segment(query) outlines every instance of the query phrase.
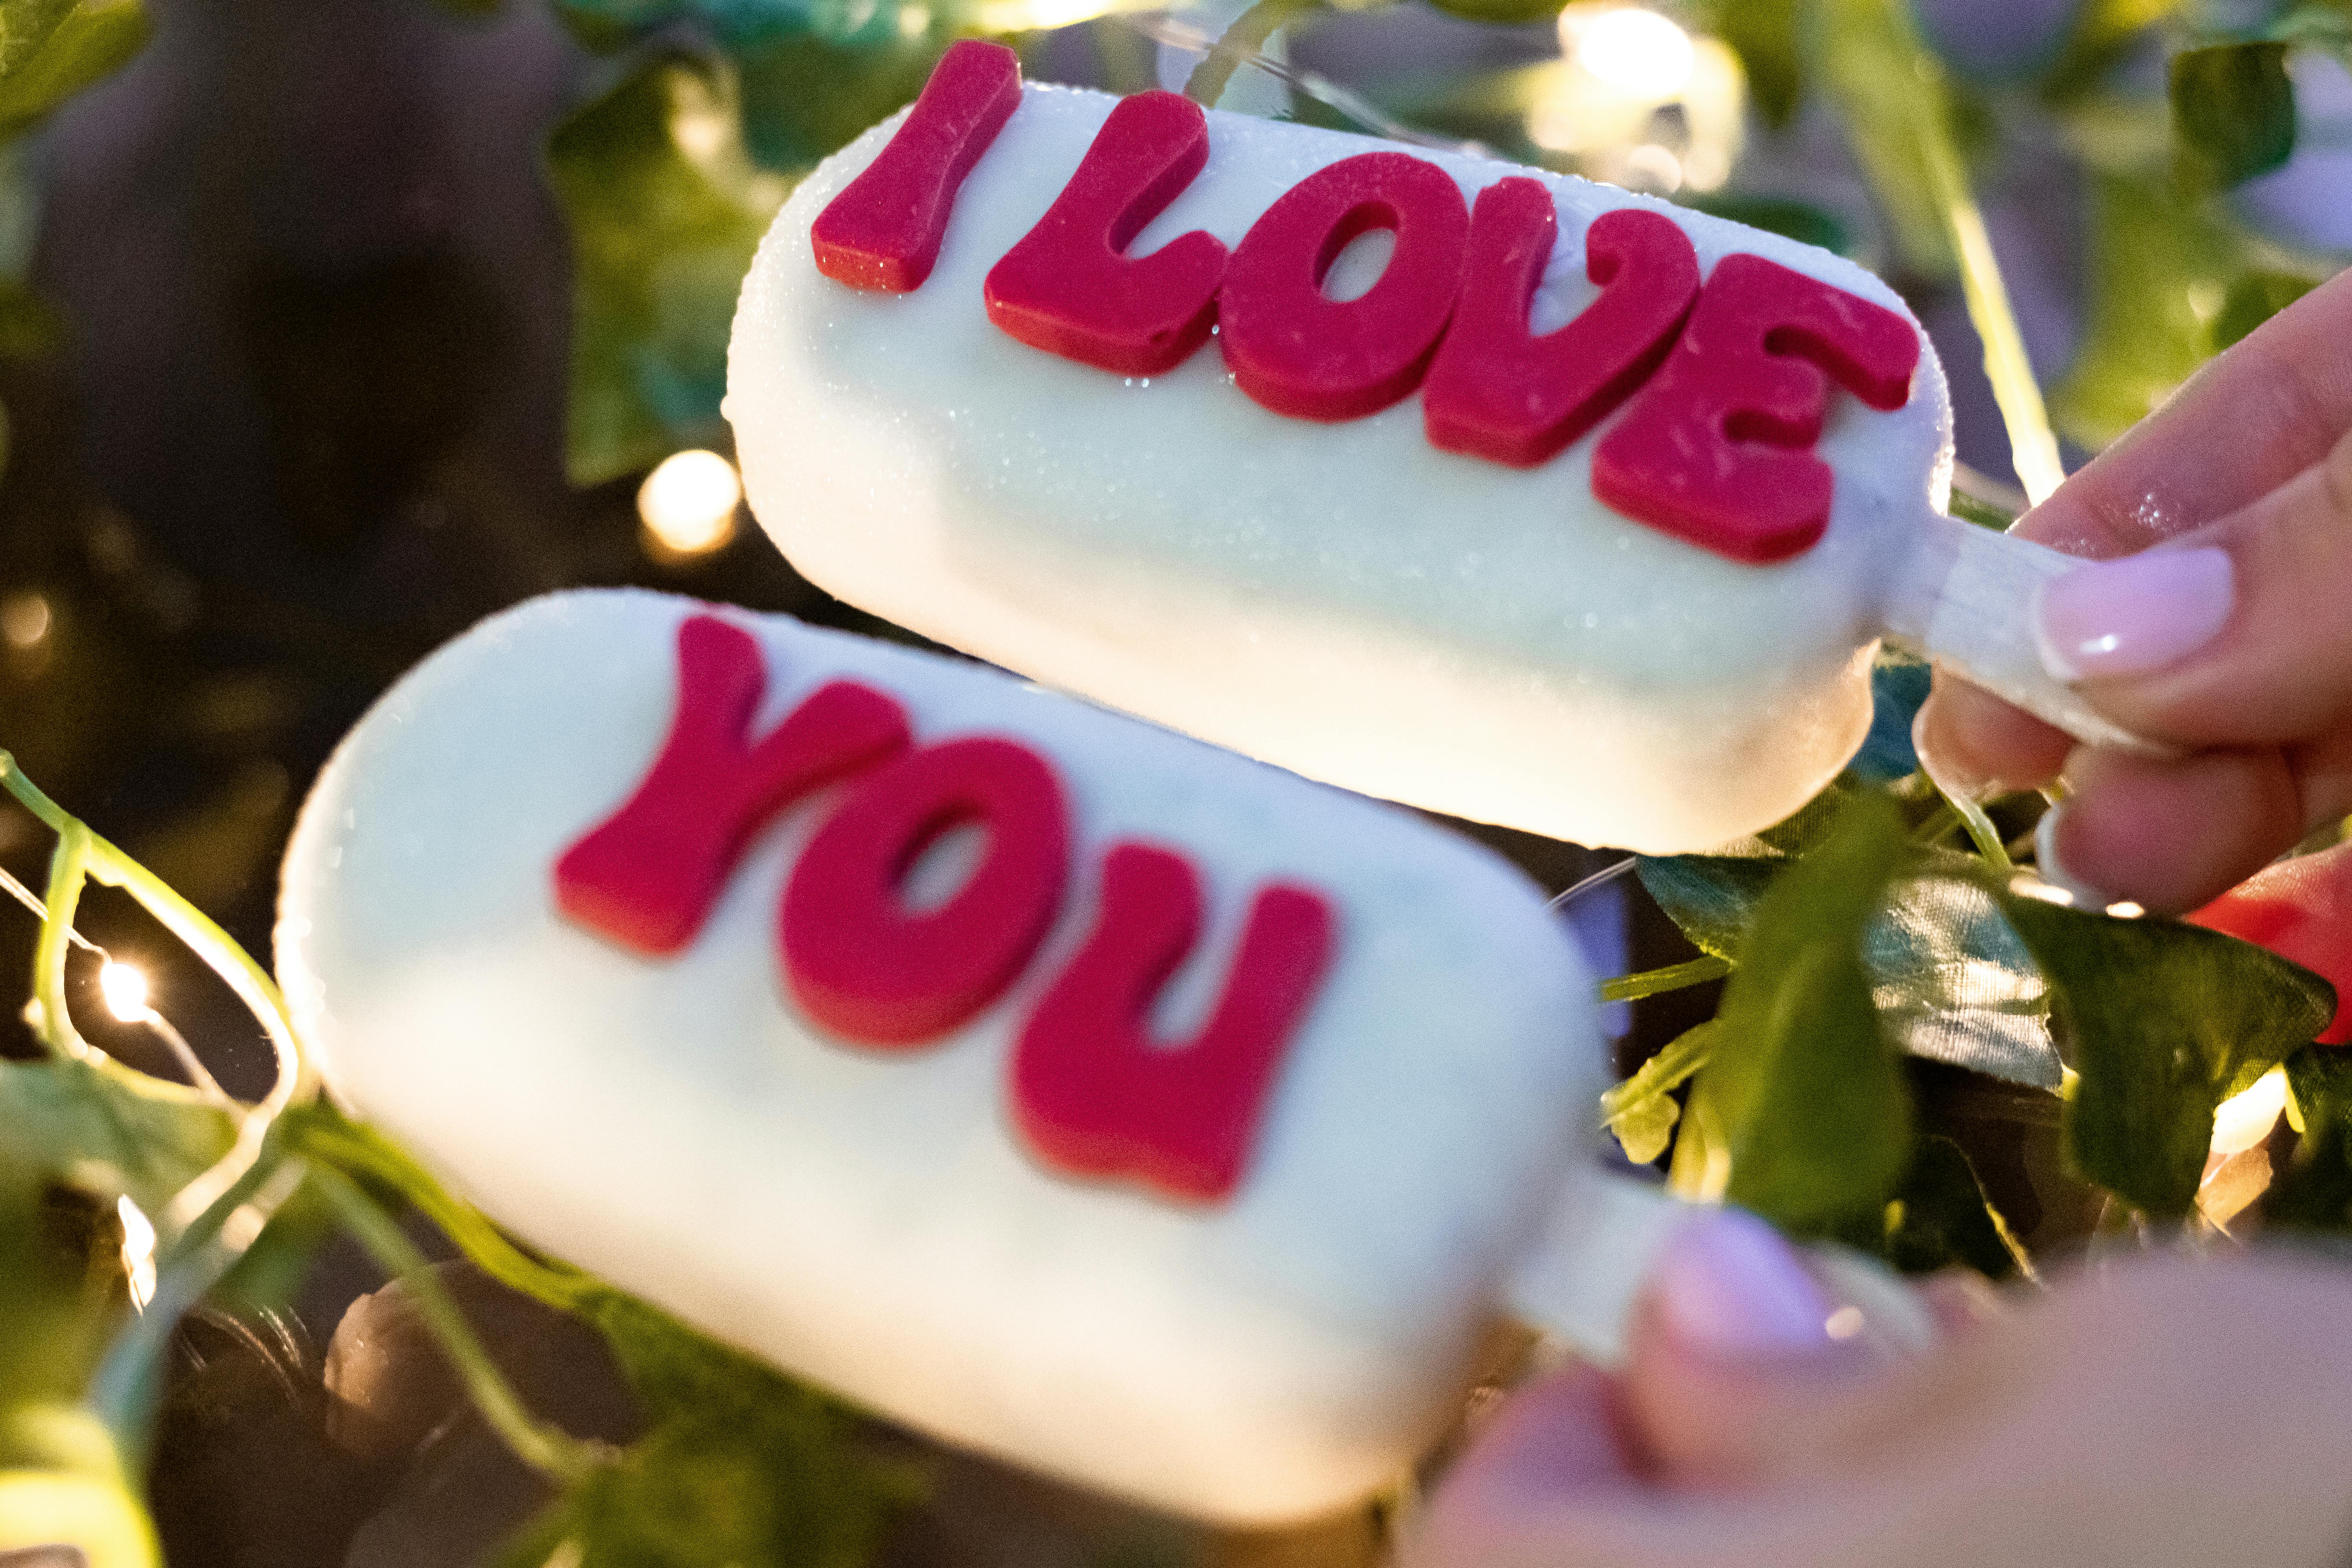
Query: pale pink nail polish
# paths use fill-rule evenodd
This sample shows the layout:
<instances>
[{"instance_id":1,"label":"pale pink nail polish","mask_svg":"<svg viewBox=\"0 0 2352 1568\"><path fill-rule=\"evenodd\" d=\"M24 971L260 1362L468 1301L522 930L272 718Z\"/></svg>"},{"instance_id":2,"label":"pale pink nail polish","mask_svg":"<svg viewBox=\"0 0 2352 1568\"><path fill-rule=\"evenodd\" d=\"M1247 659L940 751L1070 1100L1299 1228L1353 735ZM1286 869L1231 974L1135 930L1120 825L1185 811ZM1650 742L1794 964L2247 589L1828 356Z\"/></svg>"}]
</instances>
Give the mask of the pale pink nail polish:
<instances>
[{"instance_id":1,"label":"pale pink nail polish","mask_svg":"<svg viewBox=\"0 0 2352 1568\"><path fill-rule=\"evenodd\" d=\"M1831 1308L1820 1286L1801 1266L1790 1246L1765 1221L1737 1208L1722 1208L1694 1218L1673 1237L1650 1277L1654 1298L1668 1329L1678 1338L1709 1353L1735 1357L1819 1348L1830 1342L1825 1327Z\"/></svg>"},{"instance_id":2,"label":"pale pink nail polish","mask_svg":"<svg viewBox=\"0 0 2352 1568\"><path fill-rule=\"evenodd\" d=\"M2230 555L2216 547L2155 549L2118 559L2084 564L2044 584L2036 595L2032 616L2039 653L2047 670L2061 680L2140 674L2167 665L2209 642L2229 620L2233 600L2233 571Z\"/></svg>"},{"instance_id":3,"label":"pale pink nail polish","mask_svg":"<svg viewBox=\"0 0 2352 1568\"><path fill-rule=\"evenodd\" d=\"M2054 804L2041 818L2035 831L2036 871L2042 879L2066 892L2080 906L2095 910L2104 910L2116 901L2112 896L2081 880L2067 868L2061 858L2057 840L2064 807Z\"/></svg>"}]
</instances>

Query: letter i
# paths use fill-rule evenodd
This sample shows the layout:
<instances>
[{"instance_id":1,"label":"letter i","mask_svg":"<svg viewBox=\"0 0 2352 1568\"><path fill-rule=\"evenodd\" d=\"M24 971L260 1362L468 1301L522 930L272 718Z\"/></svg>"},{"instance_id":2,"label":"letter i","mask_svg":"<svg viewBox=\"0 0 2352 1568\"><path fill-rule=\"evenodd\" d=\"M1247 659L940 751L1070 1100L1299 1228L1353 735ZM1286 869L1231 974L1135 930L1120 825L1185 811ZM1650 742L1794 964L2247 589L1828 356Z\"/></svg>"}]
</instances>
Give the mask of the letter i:
<instances>
[{"instance_id":1,"label":"letter i","mask_svg":"<svg viewBox=\"0 0 2352 1568\"><path fill-rule=\"evenodd\" d=\"M932 271L960 187L1021 102L1018 59L1011 48L968 38L949 48L905 120L877 157L825 207L811 227L816 267L824 275L858 289L892 292L919 289Z\"/></svg>"}]
</instances>

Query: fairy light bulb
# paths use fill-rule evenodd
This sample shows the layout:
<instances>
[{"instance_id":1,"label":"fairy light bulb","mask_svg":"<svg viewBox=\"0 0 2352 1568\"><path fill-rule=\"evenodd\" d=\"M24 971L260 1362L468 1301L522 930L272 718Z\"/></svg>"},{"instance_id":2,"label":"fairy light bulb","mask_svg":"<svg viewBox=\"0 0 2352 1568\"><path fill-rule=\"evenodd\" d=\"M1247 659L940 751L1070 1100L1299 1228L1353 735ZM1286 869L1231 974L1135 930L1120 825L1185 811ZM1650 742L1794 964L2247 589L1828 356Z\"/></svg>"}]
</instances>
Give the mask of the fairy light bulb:
<instances>
[{"instance_id":1,"label":"fairy light bulb","mask_svg":"<svg viewBox=\"0 0 2352 1568\"><path fill-rule=\"evenodd\" d=\"M656 468L644 481L637 497L638 513L649 538L660 552L675 556L688 557L709 553L730 542L736 530L735 514L742 495L740 479L732 464L718 453L697 449L676 453Z\"/></svg>"},{"instance_id":2,"label":"fairy light bulb","mask_svg":"<svg viewBox=\"0 0 2352 1568\"><path fill-rule=\"evenodd\" d=\"M100 988L106 1005L114 1017L123 1023L142 1023L150 1015L151 986L145 973L133 966L109 959L101 967L99 976Z\"/></svg>"},{"instance_id":3,"label":"fairy light bulb","mask_svg":"<svg viewBox=\"0 0 2352 1568\"><path fill-rule=\"evenodd\" d=\"M156 1284L154 1256L157 1234L151 1221L128 1195L118 1198L118 1214L122 1231L121 1257L132 1302L141 1310L153 1299Z\"/></svg>"},{"instance_id":4,"label":"fairy light bulb","mask_svg":"<svg viewBox=\"0 0 2352 1568\"><path fill-rule=\"evenodd\" d=\"M2284 1068L2273 1068L2243 1091L2223 1101L2216 1110L2210 1152L2224 1156L2240 1152L2263 1142L2268 1136L2285 1106L2288 1084Z\"/></svg>"},{"instance_id":5,"label":"fairy light bulb","mask_svg":"<svg viewBox=\"0 0 2352 1568\"><path fill-rule=\"evenodd\" d=\"M1627 96L1661 102L1676 98L1689 82L1696 60L1691 37L1665 16L1636 6L1562 18L1563 41L1575 62L1596 80Z\"/></svg>"},{"instance_id":6,"label":"fairy light bulb","mask_svg":"<svg viewBox=\"0 0 2352 1568\"><path fill-rule=\"evenodd\" d=\"M15 649L28 650L37 647L49 636L55 618L49 601L38 593L22 592L10 595L0 600L0 639Z\"/></svg>"}]
</instances>

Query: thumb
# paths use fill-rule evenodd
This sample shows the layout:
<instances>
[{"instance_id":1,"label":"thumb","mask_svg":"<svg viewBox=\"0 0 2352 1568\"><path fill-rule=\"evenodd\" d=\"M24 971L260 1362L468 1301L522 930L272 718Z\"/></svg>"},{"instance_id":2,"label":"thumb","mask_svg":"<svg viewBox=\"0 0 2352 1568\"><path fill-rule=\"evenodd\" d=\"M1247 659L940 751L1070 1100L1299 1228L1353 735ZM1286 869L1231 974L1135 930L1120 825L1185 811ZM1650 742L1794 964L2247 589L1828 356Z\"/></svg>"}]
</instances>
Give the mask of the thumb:
<instances>
[{"instance_id":1,"label":"thumb","mask_svg":"<svg viewBox=\"0 0 2352 1568\"><path fill-rule=\"evenodd\" d=\"M1692 1486L1743 1485L1819 1473L1852 1451L1856 1432L1873 1424L1897 1352L1866 1329L1857 1309L1843 1308L1791 1247L1766 1221L1727 1207L1695 1219L1675 1235L1654 1268L1633 1322L1619 1395L1626 1438L1640 1463L1664 1481Z\"/></svg>"},{"instance_id":2,"label":"thumb","mask_svg":"<svg viewBox=\"0 0 2352 1568\"><path fill-rule=\"evenodd\" d=\"M2133 555L2080 567L2050 584L2035 607L2036 630L2044 662L2129 730L2187 749L2273 745L2315 738L2352 721L2352 433L2347 433L2319 462L2221 520Z\"/></svg>"},{"instance_id":3,"label":"thumb","mask_svg":"<svg viewBox=\"0 0 2352 1568\"><path fill-rule=\"evenodd\" d=\"M2321 823L2352 811L2352 433L2315 465L2224 520L2136 555L2079 568L2051 583L2035 606L2036 628L2046 664L2126 728L2182 749L2169 759L2079 749L2065 764L2073 798L2043 826L2044 875L2163 910L2193 907L2255 871Z\"/></svg>"}]
</instances>

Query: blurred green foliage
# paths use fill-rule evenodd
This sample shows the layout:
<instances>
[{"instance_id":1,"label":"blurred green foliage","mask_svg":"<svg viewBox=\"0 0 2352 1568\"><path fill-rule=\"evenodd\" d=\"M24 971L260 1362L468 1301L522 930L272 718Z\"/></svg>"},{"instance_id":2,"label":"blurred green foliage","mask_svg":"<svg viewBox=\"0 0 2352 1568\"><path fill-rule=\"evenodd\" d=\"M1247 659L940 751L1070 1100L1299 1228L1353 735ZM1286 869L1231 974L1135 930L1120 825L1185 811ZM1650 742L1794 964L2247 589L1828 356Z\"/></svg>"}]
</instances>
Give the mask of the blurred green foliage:
<instances>
[{"instance_id":1,"label":"blurred green foliage","mask_svg":"<svg viewBox=\"0 0 2352 1568\"><path fill-rule=\"evenodd\" d=\"M568 470L575 484L595 484L651 465L680 446L725 444L718 409L725 390L727 335L740 283L786 184L754 169L743 149L735 72L727 63L656 56L567 120L550 140L549 170L572 228L575 258L575 324L568 420Z\"/></svg>"},{"instance_id":2,"label":"blurred green foliage","mask_svg":"<svg viewBox=\"0 0 2352 1568\"><path fill-rule=\"evenodd\" d=\"M1682 967L1672 984L1730 973L1719 1016L1679 1036L1602 1107L1633 1158L1673 1157L1676 1181L1922 1271L1958 1261L1996 1278L2020 1267L2019 1244L1967 1152L1917 1113L1903 1057L1935 1056L2046 1099L2063 1078L2064 1143L2075 1174L2143 1216L2191 1215L2220 1100L2284 1060L2310 1134L2269 1203L2276 1225L2352 1229L2352 1088L2336 1058L2305 1048L2334 1003L2325 982L2244 943L2166 921L2127 920L2043 903L1958 847L1960 820L1916 775L1906 736L1923 681L1916 671L1881 670L1882 719L1853 773L1790 823L1722 853L1643 861L1642 883L1709 961ZM2352 57L2352 5L2085 0L2045 58L1994 82L1955 73L1903 0L1692 0L1673 9L1738 53L1764 134L1800 136L1827 115L1873 193L1890 270L1931 289L1954 268L1950 215L1922 153L1948 145L1979 180L2022 158L2064 159L2083 174L2089 257L2078 348L2052 393L2060 426L2086 448L2113 440L2216 352L2242 339L2334 267L2250 227L2231 188L2284 164L2297 146L2294 62L2307 50ZM1044 15L972 0L551 0L572 33L604 57L600 86L552 131L546 170L571 230L576 275L567 468L580 485L627 477L684 445L724 445L725 347L740 281L777 207L814 165L909 100L955 37L995 31L1037 55ZM908 1482L859 1450L849 1412L623 1295L520 1252L383 1138L315 1112L301 1156L343 1172L387 1208L415 1203L493 1276L541 1289L603 1328L655 1423L650 1436L573 1480L514 1559L539 1564L569 1542L582 1566L727 1563L847 1568L869 1556ZM85 1476L127 1499L118 1440L73 1407L128 1316L115 1201L159 1210L228 1140L222 1112L111 1064L62 1059L0 1068L0 1471ZM1344 95L1296 72L1286 84L1296 118L1362 126L1382 115L1558 164L1526 132L1554 65L1502 47L1471 64L1413 69ZM149 31L139 0L0 0L0 144L130 58ZM267 1305L292 1290L331 1217L298 1185L216 1286L220 1300ZM1875 254L1865 220L1736 174L1690 204L1837 248ZM1347 23L1325 0L1264 0L1234 20L1189 84L1212 102L1284 32ZM57 323L19 279L28 240L0 253L0 354L53 344ZM1153 79L1155 44L1108 18L1087 35L1107 76L1131 89ZM1437 0L1456 19L1513 26L1549 19L1549 0ZM0 197L29 203L25 159L10 152ZM1992 1003L1954 989L1953 974L1996 981ZM487 14L499 0L444 0L459 13Z\"/></svg>"}]
</instances>

